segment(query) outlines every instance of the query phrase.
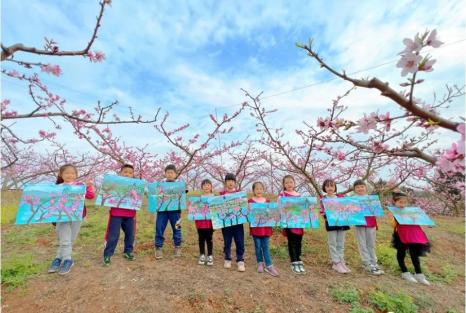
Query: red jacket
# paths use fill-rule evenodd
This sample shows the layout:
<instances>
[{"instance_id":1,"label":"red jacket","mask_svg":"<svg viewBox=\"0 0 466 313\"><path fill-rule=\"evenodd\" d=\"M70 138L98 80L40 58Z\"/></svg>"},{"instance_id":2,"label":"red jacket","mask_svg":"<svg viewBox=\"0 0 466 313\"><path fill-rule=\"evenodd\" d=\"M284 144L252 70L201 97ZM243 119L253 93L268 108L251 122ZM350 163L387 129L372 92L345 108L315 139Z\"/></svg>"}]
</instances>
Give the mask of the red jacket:
<instances>
[{"instance_id":1,"label":"red jacket","mask_svg":"<svg viewBox=\"0 0 466 313\"><path fill-rule=\"evenodd\" d=\"M293 194L286 191L283 191L279 193L279 197L297 197L301 196L299 193ZM301 228L290 228L290 230L293 234L302 235L304 234L304 230ZM286 236L286 229L283 229L282 232L283 235Z\"/></svg>"},{"instance_id":2,"label":"red jacket","mask_svg":"<svg viewBox=\"0 0 466 313\"><path fill-rule=\"evenodd\" d=\"M396 226L395 231L397 232L401 242L404 244L427 244L429 241L421 226L417 225L403 225L396 223Z\"/></svg>"},{"instance_id":3,"label":"red jacket","mask_svg":"<svg viewBox=\"0 0 466 313\"><path fill-rule=\"evenodd\" d=\"M250 227L250 234L251 236L266 237L270 237L272 234L272 227L266 227L268 226L264 227ZM252 198L248 200L248 203L259 203ZM269 203L269 201L270 200L266 199L265 203Z\"/></svg>"},{"instance_id":4,"label":"red jacket","mask_svg":"<svg viewBox=\"0 0 466 313\"><path fill-rule=\"evenodd\" d=\"M120 217L130 217L132 218L136 216L136 210L120 208L115 207L111 207L110 210L110 214L111 216Z\"/></svg>"}]
</instances>

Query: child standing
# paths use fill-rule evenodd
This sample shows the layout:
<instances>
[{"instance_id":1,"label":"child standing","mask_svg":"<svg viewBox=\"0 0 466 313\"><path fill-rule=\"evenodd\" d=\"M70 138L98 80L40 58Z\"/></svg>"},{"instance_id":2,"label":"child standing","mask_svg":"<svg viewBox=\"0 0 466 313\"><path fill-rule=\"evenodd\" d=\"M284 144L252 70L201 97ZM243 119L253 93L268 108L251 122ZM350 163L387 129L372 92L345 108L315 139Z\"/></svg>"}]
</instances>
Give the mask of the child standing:
<instances>
[{"instance_id":1,"label":"child standing","mask_svg":"<svg viewBox=\"0 0 466 313\"><path fill-rule=\"evenodd\" d=\"M231 248L232 240L234 240L236 249L236 256L237 268L239 272L245 272L244 255L244 231L243 224L239 224L231 226L222 228L222 233L224 241L224 268L231 269ZM234 174L228 173L225 177L225 189L219 194L222 195L241 191L236 188L236 178Z\"/></svg>"},{"instance_id":2,"label":"child standing","mask_svg":"<svg viewBox=\"0 0 466 313\"><path fill-rule=\"evenodd\" d=\"M279 275L278 271L274 267L270 256L269 245L269 240L272 233L272 227L250 227L250 234L252 235L255 247L256 258L258 265L257 271L260 273L264 271L275 277ZM269 202L269 200L264 197L264 193L265 189L261 182L256 182L252 185L253 197L247 201L250 203L260 203ZM263 266L265 261L265 267Z\"/></svg>"},{"instance_id":3,"label":"child standing","mask_svg":"<svg viewBox=\"0 0 466 313\"><path fill-rule=\"evenodd\" d=\"M291 264L291 268L294 273L299 274L304 274L306 273L303 262L301 259L302 241L303 236L304 232L302 228L283 228L283 235L287 237L288 241L288 248ZM301 195L295 191L295 181L292 175L287 175L283 177L282 183L283 187L283 191L279 193L279 197L298 197Z\"/></svg>"},{"instance_id":4,"label":"child standing","mask_svg":"<svg viewBox=\"0 0 466 313\"><path fill-rule=\"evenodd\" d=\"M412 282L430 285L422 272L419 256L425 256L427 252L430 252L430 244L428 239L421 226L417 225L401 225L393 218L394 230L392 244L393 247L397 249L397 260L402 272L401 277L406 280ZM396 207L402 210L408 205L408 199L406 194L399 192L394 192L392 195L393 202ZM407 250L408 250L416 273L413 276L407 269L404 259L405 259Z\"/></svg>"},{"instance_id":5,"label":"child standing","mask_svg":"<svg viewBox=\"0 0 466 313\"><path fill-rule=\"evenodd\" d=\"M380 275L385 273L378 267L375 248L377 221L375 216L365 216L366 226L356 226L355 229L360 255L363 263L364 269L374 275ZM367 196L367 187L363 180L356 180L353 184L353 188L355 195L360 196Z\"/></svg>"},{"instance_id":6,"label":"child standing","mask_svg":"<svg viewBox=\"0 0 466 313\"><path fill-rule=\"evenodd\" d=\"M181 257L181 248L182 236L181 229L179 225L181 216L181 210L176 210L170 211L157 212L156 218L155 233L155 259L163 259L162 249L164 241L164 232L166 228L169 220L172 229L173 235L174 247L175 245L174 253L175 257ZM167 182L173 182L177 179L177 174L175 165L171 164L164 169L165 177Z\"/></svg>"},{"instance_id":7,"label":"child standing","mask_svg":"<svg viewBox=\"0 0 466 313\"><path fill-rule=\"evenodd\" d=\"M134 244L135 236L136 222L135 218L136 214L136 210L113 207L110 209L106 235L105 234L106 242L103 254L103 262L106 267L111 263L110 259L113 255L119 239L120 232L120 228L122 229L125 235L124 244L124 258L128 260L134 260L133 248ZM129 164L124 164L120 170L119 175L125 177L134 178L134 167Z\"/></svg>"},{"instance_id":8,"label":"child standing","mask_svg":"<svg viewBox=\"0 0 466 313\"><path fill-rule=\"evenodd\" d=\"M195 223L197 229L200 255L198 262L199 265L203 265L205 264L209 266L213 266L213 241L212 243L213 227L212 222L209 218L204 220L196 220ZM213 196L213 190L212 181L206 179L201 182L202 196ZM207 244L207 259L205 253L205 247Z\"/></svg>"},{"instance_id":9,"label":"child standing","mask_svg":"<svg viewBox=\"0 0 466 313\"><path fill-rule=\"evenodd\" d=\"M344 247L346 231L350 229L349 226L329 226L321 199L320 203L321 209L321 213L325 220L325 226L327 231L328 237L328 245L332 263L332 269L340 273L348 273L352 271L346 266L344 259ZM329 198L338 197L344 197L336 194L337 189L335 181L331 179L326 179L322 186L322 190L326 195L323 197L331 197Z\"/></svg>"},{"instance_id":10,"label":"child standing","mask_svg":"<svg viewBox=\"0 0 466 313\"><path fill-rule=\"evenodd\" d=\"M59 243L56 256L48 270L48 273L54 273L58 271L58 274L63 275L69 273L74 263L72 259L72 245L75 240L76 239L80 229L82 221L75 221L71 222L56 222L56 231ZM76 167L70 164L66 164L60 167L57 179L55 184L81 184L76 182L78 175ZM94 188L92 183L89 179L86 183L86 188L85 199L93 199L95 195ZM84 205L83 212L83 220L86 215L86 208Z\"/></svg>"}]
</instances>

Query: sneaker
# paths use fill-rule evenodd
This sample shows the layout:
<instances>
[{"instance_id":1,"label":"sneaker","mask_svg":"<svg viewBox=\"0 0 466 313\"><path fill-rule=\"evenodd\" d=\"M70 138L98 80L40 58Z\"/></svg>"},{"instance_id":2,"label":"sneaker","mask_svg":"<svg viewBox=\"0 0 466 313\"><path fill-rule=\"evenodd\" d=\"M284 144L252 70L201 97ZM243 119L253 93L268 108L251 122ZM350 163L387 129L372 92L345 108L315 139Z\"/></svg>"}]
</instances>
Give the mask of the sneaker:
<instances>
[{"instance_id":1,"label":"sneaker","mask_svg":"<svg viewBox=\"0 0 466 313\"><path fill-rule=\"evenodd\" d=\"M292 262L291 264L291 268L293 272L293 273L297 274L301 274L301 269L300 271L299 264L296 262Z\"/></svg>"},{"instance_id":2,"label":"sneaker","mask_svg":"<svg viewBox=\"0 0 466 313\"><path fill-rule=\"evenodd\" d=\"M109 266L111 264L110 257L108 256L104 256L103 263L104 266Z\"/></svg>"},{"instance_id":3,"label":"sneaker","mask_svg":"<svg viewBox=\"0 0 466 313\"><path fill-rule=\"evenodd\" d=\"M298 261L298 267L301 273L304 274L306 273L303 262L302 261Z\"/></svg>"},{"instance_id":4,"label":"sneaker","mask_svg":"<svg viewBox=\"0 0 466 313\"><path fill-rule=\"evenodd\" d=\"M213 266L213 257L214 256L210 255L207 257L207 261L206 265L211 266Z\"/></svg>"},{"instance_id":5,"label":"sneaker","mask_svg":"<svg viewBox=\"0 0 466 313\"><path fill-rule=\"evenodd\" d=\"M332 265L332 269L339 273L343 274L347 273L346 269L343 266L341 262L337 262L339 263L335 263Z\"/></svg>"},{"instance_id":6,"label":"sneaker","mask_svg":"<svg viewBox=\"0 0 466 313\"><path fill-rule=\"evenodd\" d=\"M342 262L340 262L342 266L346 273L350 273L351 271L347 266L343 260Z\"/></svg>"},{"instance_id":7,"label":"sneaker","mask_svg":"<svg viewBox=\"0 0 466 313\"><path fill-rule=\"evenodd\" d=\"M371 265L370 273L373 275L377 275L376 276L384 274L384 272L379 269L374 265Z\"/></svg>"},{"instance_id":8,"label":"sneaker","mask_svg":"<svg viewBox=\"0 0 466 313\"><path fill-rule=\"evenodd\" d=\"M162 249L161 247L156 247L155 252L155 259L161 259L163 258Z\"/></svg>"},{"instance_id":9,"label":"sneaker","mask_svg":"<svg viewBox=\"0 0 466 313\"><path fill-rule=\"evenodd\" d=\"M224 263L224 268L229 269L231 268L231 260L225 260Z\"/></svg>"},{"instance_id":10,"label":"sneaker","mask_svg":"<svg viewBox=\"0 0 466 313\"><path fill-rule=\"evenodd\" d=\"M279 276L279 272L275 269L273 265L269 266L264 268L265 272L269 273L271 276L275 277Z\"/></svg>"},{"instance_id":11,"label":"sneaker","mask_svg":"<svg viewBox=\"0 0 466 313\"><path fill-rule=\"evenodd\" d=\"M174 252L174 256L177 257L181 257L181 248L180 246L176 246Z\"/></svg>"},{"instance_id":12,"label":"sneaker","mask_svg":"<svg viewBox=\"0 0 466 313\"><path fill-rule=\"evenodd\" d=\"M74 261L70 259L66 260L64 260L63 265L58 273L58 274L63 275L64 275L70 272L71 268L74 264Z\"/></svg>"},{"instance_id":13,"label":"sneaker","mask_svg":"<svg viewBox=\"0 0 466 313\"><path fill-rule=\"evenodd\" d=\"M127 252L123 254L124 258L131 261L135 260L135 257L133 253L131 252Z\"/></svg>"},{"instance_id":14,"label":"sneaker","mask_svg":"<svg viewBox=\"0 0 466 313\"><path fill-rule=\"evenodd\" d=\"M237 268L239 272L244 272L245 270L245 263L243 261L239 261L238 263L237 261Z\"/></svg>"},{"instance_id":15,"label":"sneaker","mask_svg":"<svg viewBox=\"0 0 466 313\"><path fill-rule=\"evenodd\" d=\"M259 262L258 264L257 271L259 273L263 273L264 271L264 264L263 262Z\"/></svg>"},{"instance_id":16,"label":"sneaker","mask_svg":"<svg viewBox=\"0 0 466 313\"><path fill-rule=\"evenodd\" d=\"M406 280L410 282L416 283L418 282L413 275L409 272L403 272L401 275L402 279Z\"/></svg>"},{"instance_id":17,"label":"sneaker","mask_svg":"<svg viewBox=\"0 0 466 313\"><path fill-rule=\"evenodd\" d=\"M419 283L429 286L431 285L429 281L426 280L428 279L426 279L424 274L420 273L421 274L416 274L414 275L414 279Z\"/></svg>"},{"instance_id":18,"label":"sneaker","mask_svg":"<svg viewBox=\"0 0 466 313\"><path fill-rule=\"evenodd\" d=\"M380 274L385 274L385 273L376 262L374 265L373 265Z\"/></svg>"},{"instance_id":19,"label":"sneaker","mask_svg":"<svg viewBox=\"0 0 466 313\"><path fill-rule=\"evenodd\" d=\"M204 265L206 261L206 258L204 254L200 255L198 262L199 265Z\"/></svg>"},{"instance_id":20,"label":"sneaker","mask_svg":"<svg viewBox=\"0 0 466 313\"><path fill-rule=\"evenodd\" d=\"M62 260L59 258L55 258L52 262L52 263L48 270L48 273L53 273L57 272L60 268L60 267Z\"/></svg>"}]
</instances>

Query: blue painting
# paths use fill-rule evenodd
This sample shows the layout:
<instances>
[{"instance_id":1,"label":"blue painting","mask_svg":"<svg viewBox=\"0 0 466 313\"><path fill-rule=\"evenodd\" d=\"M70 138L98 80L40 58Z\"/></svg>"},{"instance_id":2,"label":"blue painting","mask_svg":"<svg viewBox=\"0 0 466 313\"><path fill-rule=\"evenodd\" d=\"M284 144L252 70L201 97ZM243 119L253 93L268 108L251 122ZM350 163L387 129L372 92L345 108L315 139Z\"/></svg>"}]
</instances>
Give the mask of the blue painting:
<instances>
[{"instance_id":1,"label":"blue painting","mask_svg":"<svg viewBox=\"0 0 466 313\"><path fill-rule=\"evenodd\" d=\"M185 182L181 181L174 182L156 182L148 184L148 212L160 212L167 211L186 210L186 186Z\"/></svg>"},{"instance_id":2,"label":"blue painting","mask_svg":"<svg viewBox=\"0 0 466 313\"><path fill-rule=\"evenodd\" d=\"M187 209L188 215L188 220L208 220L212 217L210 217L210 212L207 200L208 200L208 197L204 196L191 196L193 197L189 197L189 200Z\"/></svg>"},{"instance_id":3,"label":"blue painting","mask_svg":"<svg viewBox=\"0 0 466 313\"><path fill-rule=\"evenodd\" d=\"M246 192L237 192L219 196L209 197L207 201L209 206L213 228L217 229L231 226L241 224L248 222L248 201Z\"/></svg>"},{"instance_id":4,"label":"blue painting","mask_svg":"<svg viewBox=\"0 0 466 313\"><path fill-rule=\"evenodd\" d=\"M364 212L365 216L383 216L384 214L383 208L380 202L379 196L377 195L367 195L365 196L358 196L346 197L348 200L348 198L352 198L356 199Z\"/></svg>"},{"instance_id":5,"label":"blue painting","mask_svg":"<svg viewBox=\"0 0 466 313\"><path fill-rule=\"evenodd\" d=\"M26 224L41 223L62 222L81 221L83 212L85 195L86 189L85 185L53 184L38 184L34 185L26 185L23 191L18 210L15 224Z\"/></svg>"},{"instance_id":6,"label":"blue painting","mask_svg":"<svg viewBox=\"0 0 466 313\"><path fill-rule=\"evenodd\" d=\"M249 203L249 211L248 216L249 222L251 227L280 227L280 221L281 217L280 210L277 203Z\"/></svg>"},{"instance_id":7,"label":"blue painting","mask_svg":"<svg viewBox=\"0 0 466 313\"><path fill-rule=\"evenodd\" d=\"M345 197L341 198L323 198L322 201L325 211L327 221L330 226L343 226L362 225L366 225L365 215L365 211L360 205L359 201L353 197Z\"/></svg>"},{"instance_id":8,"label":"blue painting","mask_svg":"<svg viewBox=\"0 0 466 313\"><path fill-rule=\"evenodd\" d=\"M402 209L395 207L391 206L387 208L392 212L392 213L399 224L406 225L416 225L435 226L434 222L421 208L417 207L406 207Z\"/></svg>"},{"instance_id":9,"label":"blue painting","mask_svg":"<svg viewBox=\"0 0 466 313\"><path fill-rule=\"evenodd\" d=\"M142 204L142 200L145 190L145 186L146 182L144 180L115 175L105 174L104 179L98 195L96 199L96 205L108 207L113 207L126 209L139 210Z\"/></svg>"},{"instance_id":10,"label":"blue painting","mask_svg":"<svg viewBox=\"0 0 466 313\"><path fill-rule=\"evenodd\" d=\"M279 197L278 202L278 206L280 210L281 215L280 224L282 228L319 228L319 223L318 216L316 212L315 207L317 204L317 199L314 197Z\"/></svg>"}]
</instances>

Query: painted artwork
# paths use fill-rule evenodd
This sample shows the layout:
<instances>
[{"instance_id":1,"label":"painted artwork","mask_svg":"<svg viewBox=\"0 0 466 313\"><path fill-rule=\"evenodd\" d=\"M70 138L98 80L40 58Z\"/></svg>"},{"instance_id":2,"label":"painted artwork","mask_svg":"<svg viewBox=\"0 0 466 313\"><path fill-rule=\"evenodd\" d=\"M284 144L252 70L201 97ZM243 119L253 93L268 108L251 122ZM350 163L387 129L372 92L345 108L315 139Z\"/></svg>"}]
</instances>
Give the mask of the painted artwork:
<instances>
[{"instance_id":1,"label":"painted artwork","mask_svg":"<svg viewBox=\"0 0 466 313\"><path fill-rule=\"evenodd\" d=\"M319 226L318 216L315 209L314 209L317 204L317 199L314 197L280 197L278 200L278 206L280 210L281 214L280 224L282 228L318 228Z\"/></svg>"},{"instance_id":2,"label":"painted artwork","mask_svg":"<svg viewBox=\"0 0 466 313\"><path fill-rule=\"evenodd\" d=\"M122 176L106 174L104 177L103 182L96 200L96 205L108 207L114 207L126 209L139 210L142 204L142 200L145 189L145 181L140 179L130 178Z\"/></svg>"},{"instance_id":3,"label":"painted artwork","mask_svg":"<svg viewBox=\"0 0 466 313\"><path fill-rule=\"evenodd\" d=\"M156 182L148 184L148 212L160 212L167 211L186 210L186 186L185 182L181 181L174 182Z\"/></svg>"},{"instance_id":4,"label":"painted artwork","mask_svg":"<svg viewBox=\"0 0 466 313\"><path fill-rule=\"evenodd\" d=\"M434 222L421 208L417 207L406 207L402 209L395 207L390 206L388 208L392 213L399 224L406 225L416 225L435 226Z\"/></svg>"},{"instance_id":5,"label":"painted artwork","mask_svg":"<svg viewBox=\"0 0 466 313\"><path fill-rule=\"evenodd\" d=\"M209 206L213 228L217 229L231 226L241 224L248 222L248 201L246 192L237 192L219 196L209 197L207 201Z\"/></svg>"},{"instance_id":6,"label":"painted artwork","mask_svg":"<svg viewBox=\"0 0 466 313\"><path fill-rule=\"evenodd\" d=\"M251 227L279 227L280 225L281 214L277 203L249 203L249 211L248 216L249 222Z\"/></svg>"},{"instance_id":7,"label":"painted artwork","mask_svg":"<svg viewBox=\"0 0 466 313\"><path fill-rule=\"evenodd\" d=\"M364 212L365 216L382 216L384 215L383 208L380 202L379 196L377 195L369 195L365 196L359 196L345 197L348 198L355 198L359 203Z\"/></svg>"},{"instance_id":8,"label":"painted artwork","mask_svg":"<svg viewBox=\"0 0 466 313\"><path fill-rule=\"evenodd\" d=\"M207 201L209 197L197 196L192 196L194 197L189 197L189 202L187 208L188 216L188 220L207 220L211 218L208 203Z\"/></svg>"},{"instance_id":9,"label":"painted artwork","mask_svg":"<svg viewBox=\"0 0 466 313\"><path fill-rule=\"evenodd\" d=\"M366 225L365 215L365 211L361 206L358 200L353 197L345 197L341 198L323 198L322 201L327 219L328 224L331 226L343 226L362 225Z\"/></svg>"},{"instance_id":10,"label":"painted artwork","mask_svg":"<svg viewBox=\"0 0 466 313\"><path fill-rule=\"evenodd\" d=\"M17 214L15 224L26 224L43 223L60 222L81 221L83 212L85 195L86 189L85 185L51 184L38 184L34 185L28 185L24 187Z\"/></svg>"}]
</instances>

